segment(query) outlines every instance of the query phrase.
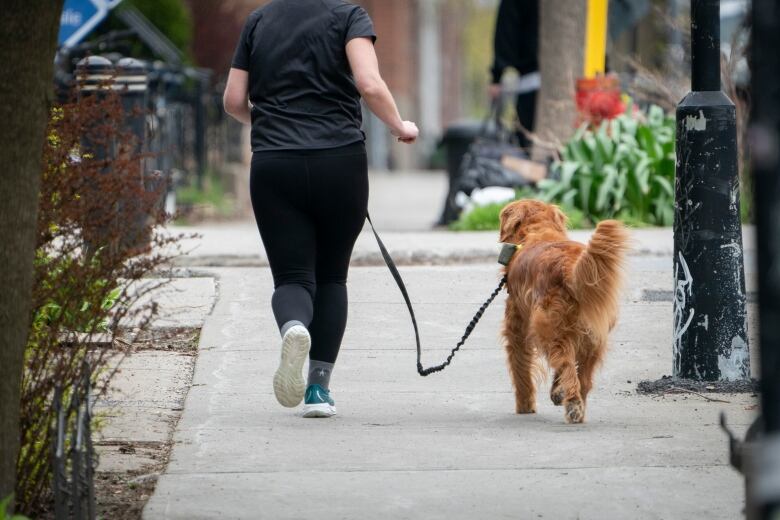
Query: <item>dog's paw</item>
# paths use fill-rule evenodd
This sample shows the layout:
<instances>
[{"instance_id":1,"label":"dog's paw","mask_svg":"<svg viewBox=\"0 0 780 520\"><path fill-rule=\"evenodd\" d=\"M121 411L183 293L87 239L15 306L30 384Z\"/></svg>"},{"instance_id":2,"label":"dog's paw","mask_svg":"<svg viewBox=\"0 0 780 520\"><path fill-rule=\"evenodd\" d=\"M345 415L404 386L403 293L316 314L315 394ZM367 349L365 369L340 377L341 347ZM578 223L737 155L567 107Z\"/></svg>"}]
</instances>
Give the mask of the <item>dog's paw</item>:
<instances>
[{"instance_id":1,"label":"dog's paw","mask_svg":"<svg viewBox=\"0 0 780 520\"><path fill-rule=\"evenodd\" d=\"M553 387L550 393L550 397L552 402L555 406L559 406L563 403L565 395L564 391L558 387Z\"/></svg>"},{"instance_id":2,"label":"dog's paw","mask_svg":"<svg viewBox=\"0 0 780 520\"><path fill-rule=\"evenodd\" d=\"M578 399L572 399L565 403L565 419L567 423L576 424L584 422L585 414L585 407L583 402Z\"/></svg>"},{"instance_id":3,"label":"dog's paw","mask_svg":"<svg viewBox=\"0 0 780 520\"><path fill-rule=\"evenodd\" d=\"M536 407L535 403L516 403L516 414L531 414L536 413Z\"/></svg>"}]
</instances>

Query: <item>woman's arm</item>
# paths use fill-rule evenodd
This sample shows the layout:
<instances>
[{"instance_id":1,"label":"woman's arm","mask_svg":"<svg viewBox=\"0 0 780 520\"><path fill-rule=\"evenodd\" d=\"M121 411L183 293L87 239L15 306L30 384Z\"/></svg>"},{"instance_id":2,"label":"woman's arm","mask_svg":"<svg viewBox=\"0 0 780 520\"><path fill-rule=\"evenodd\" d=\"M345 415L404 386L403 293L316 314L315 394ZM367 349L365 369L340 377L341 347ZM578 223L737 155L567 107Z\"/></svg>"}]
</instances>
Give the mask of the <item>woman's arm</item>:
<instances>
[{"instance_id":1,"label":"woman's arm","mask_svg":"<svg viewBox=\"0 0 780 520\"><path fill-rule=\"evenodd\" d=\"M229 74L223 98L224 108L227 113L240 122L246 124L251 124L251 115L248 97L248 71L231 67Z\"/></svg>"},{"instance_id":2,"label":"woman's arm","mask_svg":"<svg viewBox=\"0 0 780 520\"><path fill-rule=\"evenodd\" d=\"M359 92L372 112L388 126L393 134L402 142L411 143L415 141L419 133L418 129L414 123L402 120L393 97L379 72L378 62L373 43L370 38L358 37L350 40L346 46L347 57Z\"/></svg>"}]
</instances>

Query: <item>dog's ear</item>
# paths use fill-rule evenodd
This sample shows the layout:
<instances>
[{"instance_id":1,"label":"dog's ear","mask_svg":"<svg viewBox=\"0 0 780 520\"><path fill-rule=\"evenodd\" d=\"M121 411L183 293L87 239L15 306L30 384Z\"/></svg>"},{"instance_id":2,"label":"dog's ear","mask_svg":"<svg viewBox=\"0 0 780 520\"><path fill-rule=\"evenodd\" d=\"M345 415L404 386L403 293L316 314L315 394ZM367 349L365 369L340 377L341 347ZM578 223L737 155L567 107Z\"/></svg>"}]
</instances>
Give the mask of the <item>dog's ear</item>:
<instances>
[{"instance_id":1,"label":"dog's ear","mask_svg":"<svg viewBox=\"0 0 780 520\"><path fill-rule=\"evenodd\" d=\"M569 220L566 214L561 210L559 206L556 205L552 206L554 217L554 221L559 227L563 232L567 229L568 222Z\"/></svg>"},{"instance_id":2,"label":"dog's ear","mask_svg":"<svg viewBox=\"0 0 780 520\"><path fill-rule=\"evenodd\" d=\"M500 242L511 242L517 234L520 226L524 217L525 210L520 203L515 202L509 204L503 208L500 214Z\"/></svg>"}]
</instances>

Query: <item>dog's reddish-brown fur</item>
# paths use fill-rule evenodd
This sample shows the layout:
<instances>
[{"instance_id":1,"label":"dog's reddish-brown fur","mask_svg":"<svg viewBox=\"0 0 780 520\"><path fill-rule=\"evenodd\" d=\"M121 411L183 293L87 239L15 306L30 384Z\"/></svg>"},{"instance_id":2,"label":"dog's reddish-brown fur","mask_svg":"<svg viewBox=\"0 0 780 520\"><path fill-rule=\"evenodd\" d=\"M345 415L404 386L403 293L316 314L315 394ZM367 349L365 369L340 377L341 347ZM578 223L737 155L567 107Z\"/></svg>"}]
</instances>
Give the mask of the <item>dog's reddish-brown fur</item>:
<instances>
[{"instance_id":1,"label":"dog's reddish-brown fur","mask_svg":"<svg viewBox=\"0 0 780 520\"><path fill-rule=\"evenodd\" d=\"M544 356L554 373L550 396L554 404L564 406L566 421L572 423L584 422L587 396L593 385L594 373L606 354L608 334L616 322L623 261L628 247L628 232L620 222L609 220L600 223L587 246L568 239L566 232L566 217L558 207L534 200L522 200L507 205L501 212L500 241L522 245L506 268L508 294L503 328L510 372L515 387L516 413L534 413L536 409L534 369L538 355Z\"/></svg>"}]
</instances>

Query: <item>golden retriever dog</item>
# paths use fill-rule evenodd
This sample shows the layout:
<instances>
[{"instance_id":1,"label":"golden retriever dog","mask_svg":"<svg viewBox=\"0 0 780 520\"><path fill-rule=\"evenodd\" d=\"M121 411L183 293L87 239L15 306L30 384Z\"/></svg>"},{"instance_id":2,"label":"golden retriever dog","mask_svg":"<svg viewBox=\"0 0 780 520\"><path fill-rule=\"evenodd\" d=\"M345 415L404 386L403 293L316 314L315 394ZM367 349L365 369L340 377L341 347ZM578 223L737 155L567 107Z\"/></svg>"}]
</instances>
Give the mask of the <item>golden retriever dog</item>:
<instances>
[{"instance_id":1,"label":"golden retriever dog","mask_svg":"<svg viewBox=\"0 0 780 520\"><path fill-rule=\"evenodd\" d=\"M567 423L580 423L584 421L587 397L593 385L594 372L603 361L607 348L608 334L616 323L624 258L628 248L629 234L622 224L613 220L602 221L597 227L588 245L569 240L566 231L567 217L558 207L535 200L522 200L508 204L501 212L500 241L520 246L505 269L508 293L503 328L509 368L515 391L516 414L536 413L534 374L538 356L544 356L554 373L550 396L555 405L563 405Z\"/></svg>"}]
</instances>

